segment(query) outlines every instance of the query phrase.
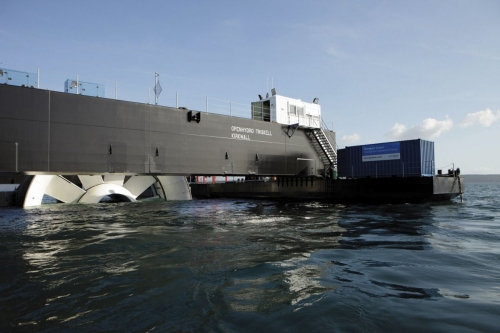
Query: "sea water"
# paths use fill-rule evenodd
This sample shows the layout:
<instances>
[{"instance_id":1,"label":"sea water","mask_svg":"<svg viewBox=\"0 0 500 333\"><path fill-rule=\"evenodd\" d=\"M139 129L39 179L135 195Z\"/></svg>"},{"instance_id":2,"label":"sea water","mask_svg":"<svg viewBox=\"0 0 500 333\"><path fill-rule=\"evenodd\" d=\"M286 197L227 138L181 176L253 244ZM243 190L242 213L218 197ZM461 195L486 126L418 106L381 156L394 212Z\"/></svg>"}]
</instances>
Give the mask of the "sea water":
<instances>
[{"instance_id":1,"label":"sea water","mask_svg":"<svg viewBox=\"0 0 500 333\"><path fill-rule=\"evenodd\" d=\"M498 332L500 325L500 183L488 184L468 184L463 204L458 200L437 204L367 205L343 205L314 202L222 199L181 202L150 202L130 204L49 204L30 209L0 208L0 332L115 331L130 332Z\"/></svg>"}]
</instances>

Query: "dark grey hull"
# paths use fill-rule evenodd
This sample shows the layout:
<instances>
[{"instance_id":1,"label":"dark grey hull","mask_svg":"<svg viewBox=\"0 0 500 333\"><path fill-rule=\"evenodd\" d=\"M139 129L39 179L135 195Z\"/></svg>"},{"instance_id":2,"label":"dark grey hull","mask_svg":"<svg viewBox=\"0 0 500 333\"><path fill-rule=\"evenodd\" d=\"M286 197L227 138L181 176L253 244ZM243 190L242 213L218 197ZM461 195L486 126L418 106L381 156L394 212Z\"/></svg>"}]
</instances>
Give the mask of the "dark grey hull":
<instances>
[{"instance_id":1,"label":"dark grey hull","mask_svg":"<svg viewBox=\"0 0 500 333\"><path fill-rule=\"evenodd\" d=\"M455 178L436 177L323 180L324 166L304 128L299 128L290 136L285 125L215 114L192 112L184 109L136 103L5 85L0 85L0 181L17 184L22 175L150 175L155 177L159 175L253 175L278 177L279 181L216 185L192 185L193 196L204 196L325 199L334 202L419 202L429 200L449 200L461 193Z\"/></svg>"},{"instance_id":2,"label":"dark grey hull","mask_svg":"<svg viewBox=\"0 0 500 333\"><path fill-rule=\"evenodd\" d=\"M204 175L222 175L226 174L241 175L257 174L264 175L316 175L323 167L304 130L298 129L291 138L286 135L284 125L215 114L200 113L200 121L188 121L188 110L34 89L5 85L0 86L0 173L53 174L92 174L115 173L133 174ZM244 129L251 129L254 133L247 133Z\"/></svg>"},{"instance_id":3,"label":"dark grey hull","mask_svg":"<svg viewBox=\"0 0 500 333\"><path fill-rule=\"evenodd\" d=\"M323 200L333 203L366 203L375 204L398 203L414 203L448 201L460 195L460 190L457 178L449 177L382 178L374 179L350 179L328 180L306 177L279 178L277 181L261 182L227 183L215 184L191 184L192 195L196 197L229 198L249 198L280 199ZM465 189L462 177L460 179L462 193Z\"/></svg>"}]
</instances>

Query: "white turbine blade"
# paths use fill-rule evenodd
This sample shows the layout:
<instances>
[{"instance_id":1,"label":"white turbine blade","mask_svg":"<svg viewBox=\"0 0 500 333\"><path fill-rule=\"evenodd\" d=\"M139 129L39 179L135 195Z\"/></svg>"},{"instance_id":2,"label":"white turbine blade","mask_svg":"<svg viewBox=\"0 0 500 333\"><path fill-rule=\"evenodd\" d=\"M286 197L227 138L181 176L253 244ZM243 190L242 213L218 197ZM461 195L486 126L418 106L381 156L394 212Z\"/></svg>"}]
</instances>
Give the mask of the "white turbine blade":
<instances>
[{"instance_id":1,"label":"white turbine blade","mask_svg":"<svg viewBox=\"0 0 500 333\"><path fill-rule=\"evenodd\" d=\"M50 182L45 190L45 194L46 194L60 201L67 203L77 202L80 197L85 193L85 191L68 180L61 176L53 176Z\"/></svg>"},{"instance_id":2,"label":"white turbine blade","mask_svg":"<svg viewBox=\"0 0 500 333\"><path fill-rule=\"evenodd\" d=\"M192 200L191 192L188 185L186 178L183 176L157 176L158 180L160 181L165 192L166 198L168 201L173 200Z\"/></svg>"},{"instance_id":3,"label":"white turbine blade","mask_svg":"<svg viewBox=\"0 0 500 333\"><path fill-rule=\"evenodd\" d=\"M92 187L103 183L103 180L101 175L78 175L84 189L87 190Z\"/></svg>"},{"instance_id":4,"label":"white turbine blade","mask_svg":"<svg viewBox=\"0 0 500 333\"><path fill-rule=\"evenodd\" d=\"M119 186L123 186L125 176L120 174L109 174L104 176L104 183L109 184L114 184Z\"/></svg>"},{"instance_id":5,"label":"white turbine blade","mask_svg":"<svg viewBox=\"0 0 500 333\"><path fill-rule=\"evenodd\" d=\"M141 194L149 187L156 182L155 178L151 176L133 176L127 181L123 187L130 191L131 194L136 198Z\"/></svg>"}]
</instances>

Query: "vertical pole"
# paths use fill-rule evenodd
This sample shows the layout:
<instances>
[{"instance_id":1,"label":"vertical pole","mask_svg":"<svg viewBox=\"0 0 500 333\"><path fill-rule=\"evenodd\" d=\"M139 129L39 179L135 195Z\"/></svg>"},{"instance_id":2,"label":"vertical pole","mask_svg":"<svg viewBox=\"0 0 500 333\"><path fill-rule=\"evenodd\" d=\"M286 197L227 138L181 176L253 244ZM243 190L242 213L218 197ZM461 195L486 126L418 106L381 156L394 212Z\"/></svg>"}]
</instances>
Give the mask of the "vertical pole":
<instances>
[{"instance_id":1,"label":"vertical pole","mask_svg":"<svg viewBox=\"0 0 500 333\"><path fill-rule=\"evenodd\" d=\"M176 108L178 108L178 92L176 92Z\"/></svg>"},{"instance_id":2,"label":"vertical pole","mask_svg":"<svg viewBox=\"0 0 500 333\"><path fill-rule=\"evenodd\" d=\"M290 104L288 100L287 102L287 106L286 113L288 116L288 120L287 124L289 125L291 124L290 121Z\"/></svg>"},{"instance_id":3,"label":"vertical pole","mask_svg":"<svg viewBox=\"0 0 500 333\"><path fill-rule=\"evenodd\" d=\"M156 71L155 72L155 83L154 87L155 97L155 105L157 105L158 104L157 99L157 92L156 94L157 88L157 77L158 75Z\"/></svg>"},{"instance_id":4,"label":"vertical pole","mask_svg":"<svg viewBox=\"0 0 500 333\"><path fill-rule=\"evenodd\" d=\"M18 172L18 144L16 141L15 146L15 153L16 157L15 166L16 172Z\"/></svg>"},{"instance_id":5,"label":"vertical pole","mask_svg":"<svg viewBox=\"0 0 500 333\"><path fill-rule=\"evenodd\" d=\"M41 69L37 68L37 88L39 88L40 76L40 70Z\"/></svg>"},{"instance_id":6,"label":"vertical pole","mask_svg":"<svg viewBox=\"0 0 500 333\"><path fill-rule=\"evenodd\" d=\"M115 101L117 98L117 81L115 81Z\"/></svg>"},{"instance_id":7,"label":"vertical pole","mask_svg":"<svg viewBox=\"0 0 500 333\"><path fill-rule=\"evenodd\" d=\"M79 75L77 75L76 78L76 82L77 88L76 86L77 91L76 89L76 94L79 94Z\"/></svg>"},{"instance_id":8,"label":"vertical pole","mask_svg":"<svg viewBox=\"0 0 500 333\"><path fill-rule=\"evenodd\" d=\"M51 140L50 142L51 136L51 94L49 90L48 95L48 126L47 145L47 171L50 171L50 146Z\"/></svg>"}]
</instances>

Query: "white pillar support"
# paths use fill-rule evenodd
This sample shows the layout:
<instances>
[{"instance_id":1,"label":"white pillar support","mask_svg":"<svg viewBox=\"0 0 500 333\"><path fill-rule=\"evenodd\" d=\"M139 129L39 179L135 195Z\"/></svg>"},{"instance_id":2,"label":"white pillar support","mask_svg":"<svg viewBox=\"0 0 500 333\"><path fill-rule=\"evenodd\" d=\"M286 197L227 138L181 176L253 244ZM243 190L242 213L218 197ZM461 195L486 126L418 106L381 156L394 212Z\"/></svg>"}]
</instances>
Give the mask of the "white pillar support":
<instances>
[{"instance_id":1,"label":"white pillar support","mask_svg":"<svg viewBox=\"0 0 500 333\"><path fill-rule=\"evenodd\" d=\"M28 190L24 199L23 208L37 206L41 205L42 200L46 189L48 185L54 176L52 175L38 175L34 176L28 188Z\"/></svg>"}]
</instances>

